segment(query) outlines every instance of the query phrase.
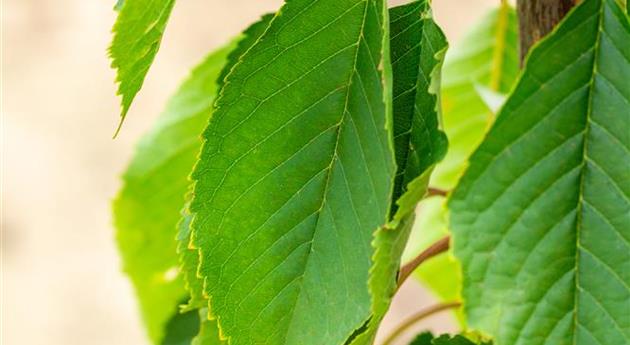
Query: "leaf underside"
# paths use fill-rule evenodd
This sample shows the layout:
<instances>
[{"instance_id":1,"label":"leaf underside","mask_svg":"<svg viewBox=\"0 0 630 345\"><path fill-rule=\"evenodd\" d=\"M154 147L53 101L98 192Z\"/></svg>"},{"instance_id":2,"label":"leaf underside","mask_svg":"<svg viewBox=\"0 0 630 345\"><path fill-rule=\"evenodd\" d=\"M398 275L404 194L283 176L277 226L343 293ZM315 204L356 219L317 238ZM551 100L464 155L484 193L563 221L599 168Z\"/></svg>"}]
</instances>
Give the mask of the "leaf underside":
<instances>
[{"instance_id":1,"label":"leaf underside","mask_svg":"<svg viewBox=\"0 0 630 345\"><path fill-rule=\"evenodd\" d=\"M416 1L409 4L391 9L391 42L392 68L394 76L393 104L394 110L394 139L397 168L393 199L395 203L393 221L398 221L414 211L417 204L425 195L429 177L419 178L443 158L446 152L447 142L446 136L439 128L439 103L440 75L442 63L447 47L446 38L440 29L431 18L431 12L427 1Z\"/></svg>"},{"instance_id":2,"label":"leaf underside","mask_svg":"<svg viewBox=\"0 0 630 345\"><path fill-rule=\"evenodd\" d=\"M133 282L150 338L156 343L161 341L165 324L177 310L177 305L187 296L183 282L178 272L178 258L174 239L184 197L189 185L188 177L201 146L199 135L207 122L216 90L216 80L232 46L228 46L210 55L195 69L172 98L153 129L143 137L129 166L123 177L123 187L113 204L114 221L117 231L116 235L125 271Z\"/></svg>"},{"instance_id":3,"label":"leaf underside","mask_svg":"<svg viewBox=\"0 0 630 345\"><path fill-rule=\"evenodd\" d=\"M531 51L522 76L484 142L470 159L470 166L450 200L451 222L455 236L455 250L463 265L465 309L471 326L495 337L496 344L573 344L626 344L630 342L630 188L630 45L630 25L628 18L614 0L586 0L576 7L554 31Z\"/></svg>"},{"instance_id":4,"label":"leaf underside","mask_svg":"<svg viewBox=\"0 0 630 345\"><path fill-rule=\"evenodd\" d=\"M114 35L109 51L112 62L112 67L116 69L119 86L117 93L122 96L122 108L120 124L121 125L136 95L142 86L147 73L158 51L165 28L174 4L176 0L128 0L130 1L119 2L116 7L120 11L113 29Z\"/></svg>"},{"instance_id":5,"label":"leaf underside","mask_svg":"<svg viewBox=\"0 0 630 345\"><path fill-rule=\"evenodd\" d=\"M193 214L192 242L201 252L200 274L205 280L205 291L210 297L210 314L218 319L222 334L235 344L340 344L369 316L370 300L366 284L370 262L372 233L388 220L395 168L391 140L386 126L391 124L389 105L385 103L391 96L387 66L383 61L388 53L384 45L386 13L382 0L323 0L317 1L293 0L285 4L263 35L241 58L228 75L214 115L204 134L205 142L200 159L194 171L194 195L190 209Z\"/></svg>"}]
</instances>

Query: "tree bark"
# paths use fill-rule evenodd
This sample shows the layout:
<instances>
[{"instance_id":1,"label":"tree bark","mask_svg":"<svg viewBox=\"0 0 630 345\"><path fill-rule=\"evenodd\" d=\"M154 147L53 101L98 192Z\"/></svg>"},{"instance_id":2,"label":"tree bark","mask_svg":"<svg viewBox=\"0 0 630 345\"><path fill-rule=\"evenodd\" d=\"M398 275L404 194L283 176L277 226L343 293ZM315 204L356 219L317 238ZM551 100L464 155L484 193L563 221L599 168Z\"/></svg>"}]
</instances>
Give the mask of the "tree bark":
<instances>
[{"instance_id":1,"label":"tree bark","mask_svg":"<svg viewBox=\"0 0 630 345\"><path fill-rule=\"evenodd\" d=\"M521 65L523 61L529 50L534 44L553 30L569 11L579 0L517 0L517 9L519 21L520 49L520 53Z\"/></svg>"}]
</instances>

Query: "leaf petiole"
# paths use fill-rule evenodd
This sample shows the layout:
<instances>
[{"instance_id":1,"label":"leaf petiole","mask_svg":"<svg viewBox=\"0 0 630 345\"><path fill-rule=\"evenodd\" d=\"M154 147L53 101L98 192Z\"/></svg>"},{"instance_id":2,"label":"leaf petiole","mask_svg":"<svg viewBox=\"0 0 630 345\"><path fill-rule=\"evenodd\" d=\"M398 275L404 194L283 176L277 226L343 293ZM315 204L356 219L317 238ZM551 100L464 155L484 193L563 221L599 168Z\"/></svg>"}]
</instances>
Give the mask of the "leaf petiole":
<instances>
[{"instance_id":1,"label":"leaf petiole","mask_svg":"<svg viewBox=\"0 0 630 345\"><path fill-rule=\"evenodd\" d=\"M445 252L449 249L450 245L450 235L447 235L430 246L413 259L407 263L402 266L399 272L398 279L398 289L404 282L413 272L418 267L424 262L433 257Z\"/></svg>"}]
</instances>

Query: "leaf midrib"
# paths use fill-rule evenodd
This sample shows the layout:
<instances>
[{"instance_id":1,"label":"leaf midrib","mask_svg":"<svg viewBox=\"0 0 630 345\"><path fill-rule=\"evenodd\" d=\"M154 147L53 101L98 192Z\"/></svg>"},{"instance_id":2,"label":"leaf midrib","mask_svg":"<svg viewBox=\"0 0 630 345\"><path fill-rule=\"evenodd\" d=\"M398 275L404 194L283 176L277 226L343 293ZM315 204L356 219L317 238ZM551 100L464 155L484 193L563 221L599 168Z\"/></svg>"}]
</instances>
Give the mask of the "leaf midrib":
<instances>
[{"instance_id":1,"label":"leaf midrib","mask_svg":"<svg viewBox=\"0 0 630 345\"><path fill-rule=\"evenodd\" d=\"M582 144L582 166L580 169L580 177L578 195L578 199L576 207L576 233L575 256L575 283L576 289L574 293L573 326L573 335L572 344L577 345L577 333L579 325L578 300L581 288L579 281L580 244L581 238L580 239L583 217L583 210L585 182L585 174L588 163L588 141L590 132L594 91L595 85L595 78L597 71L598 60L601 47L600 40L603 33L603 27L605 3L606 0L601 0L600 4L597 28L596 41L593 48L594 50L593 63L591 69L591 78L589 82L589 91L584 134L584 138Z\"/></svg>"},{"instance_id":2,"label":"leaf midrib","mask_svg":"<svg viewBox=\"0 0 630 345\"><path fill-rule=\"evenodd\" d=\"M352 67L352 71L349 76L346 86L347 89L344 101L344 106L340 120L335 126L336 135L335 138L335 145L333 149L333 155L330 164L324 170L326 173L326 179L323 191L323 197L319 209L315 212L316 218L312 239L309 243L308 248L309 254L306 259L301 275L295 278L300 280L299 285L299 291L294 301L293 307L291 310L291 315L285 335L285 342L287 337L290 333L295 317L295 305L299 302L303 289L303 278L309 266L315 235L320 227L321 214L325 206L327 206L327 197L329 193L329 186L333 167L338 159L338 151L341 132L341 128L345 121L346 116L349 116L348 108L351 91L352 80L358 72L356 68L359 54L361 41L365 39L364 34L366 18L369 7L369 0L363 0L358 4L363 3L364 7L364 11L358 40L355 44L355 52Z\"/></svg>"}]
</instances>

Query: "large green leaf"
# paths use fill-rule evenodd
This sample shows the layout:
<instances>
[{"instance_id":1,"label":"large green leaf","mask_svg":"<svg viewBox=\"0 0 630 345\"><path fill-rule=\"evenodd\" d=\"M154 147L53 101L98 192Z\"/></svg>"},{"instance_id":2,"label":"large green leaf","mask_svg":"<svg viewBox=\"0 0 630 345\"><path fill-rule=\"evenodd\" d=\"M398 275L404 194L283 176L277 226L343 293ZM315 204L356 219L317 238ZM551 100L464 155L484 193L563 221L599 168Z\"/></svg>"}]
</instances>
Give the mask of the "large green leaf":
<instances>
[{"instance_id":1,"label":"large green leaf","mask_svg":"<svg viewBox=\"0 0 630 345\"><path fill-rule=\"evenodd\" d=\"M443 70L442 103L443 126L449 141L449 150L444 160L439 163L434 171L431 184L436 187L447 189L453 188L465 167L466 160L480 142L493 120L493 112L479 93L480 88L498 93L507 93L516 79L519 69L517 23L515 12L506 2L500 7L493 10L483 17L460 42L447 52ZM419 215L411 235L404 259L409 260L438 240L449 233L446 221L446 209L443 198L431 198L422 201L418 209ZM416 271L416 277L442 300L449 301L459 299L459 288L461 284L460 267L450 252L438 256L422 264Z\"/></svg>"},{"instance_id":2,"label":"large green leaf","mask_svg":"<svg viewBox=\"0 0 630 345\"><path fill-rule=\"evenodd\" d=\"M471 158L469 167L450 201L452 227L455 235L455 250L463 265L465 308L471 326L495 337L496 344L555 344L628 344L630 340L630 180L630 44L630 22L615 0L585 0L568 15L558 28L530 52L523 75L484 142Z\"/></svg>"},{"instance_id":3,"label":"large green leaf","mask_svg":"<svg viewBox=\"0 0 630 345\"><path fill-rule=\"evenodd\" d=\"M433 167L443 156L446 151L446 138L438 127L438 98L441 66L443 57L447 47L445 36L433 20L428 1L421 0L390 9L391 54L394 84L393 97L395 145L397 172L394 194L397 206L391 223L376 232L372 244L374 248L373 265L370 271L369 282L369 289L372 296L372 315L366 331L355 338L352 344L371 344L380 323L388 309L397 287L397 275L401 261L401 257L415 219L415 207L426 194L429 180Z\"/></svg>"},{"instance_id":4,"label":"large green leaf","mask_svg":"<svg viewBox=\"0 0 630 345\"><path fill-rule=\"evenodd\" d=\"M178 242L179 240L178 250L180 257L180 264L186 284L186 286L190 293L190 299L183 309L184 310L198 309L207 306L208 301L203 291L203 280L198 276L199 254L197 249L191 241L191 231L190 224L192 217L188 209L188 201L182 212L182 219L179 226ZM227 61L220 74L217 81L219 89L223 86L226 77L242 55L257 41L267 28L274 15L269 14L264 16L258 21L245 30L236 47L230 53L227 58ZM202 130L191 134L191 136L198 137ZM191 165L190 172L194 168Z\"/></svg>"},{"instance_id":5,"label":"large green leaf","mask_svg":"<svg viewBox=\"0 0 630 345\"><path fill-rule=\"evenodd\" d=\"M117 70L117 82L119 82L118 94L122 96L122 110L120 124L122 123L134 98L142 86L147 73L156 55L175 0L127 0L117 3L116 8L120 10L113 29L114 35L109 51L112 61L112 67Z\"/></svg>"},{"instance_id":6,"label":"large green leaf","mask_svg":"<svg viewBox=\"0 0 630 345\"><path fill-rule=\"evenodd\" d=\"M117 231L117 239L123 261L124 269L131 278L138 296L143 316L151 339L156 343L162 340L165 324L177 310L177 306L187 294L178 271L178 258L176 252L176 227L189 183L188 179L201 145L199 136L208 120L216 91L216 80L233 46L231 45L209 56L197 67L176 93L152 130L142 138L134 157L123 177L124 186L113 204L114 220Z\"/></svg>"},{"instance_id":7,"label":"large green leaf","mask_svg":"<svg viewBox=\"0 0 630 345\"><path fill-rule=\"evenodd\" d=\"M244 54L228 76L214 115L204 135L206 141L193 175L196 182L191 206L193 242L201 251L200 273L205 279L205 289L210 297L211 315L217 317L222 331L233 344L341 344L370 314L370 298L366 284L372 250L370 244L374 232L388 221L395 168L392 148L389 62L387 10L382 0L291 0L284 5L261 38Z\"/></svg>"}]
</instances>

